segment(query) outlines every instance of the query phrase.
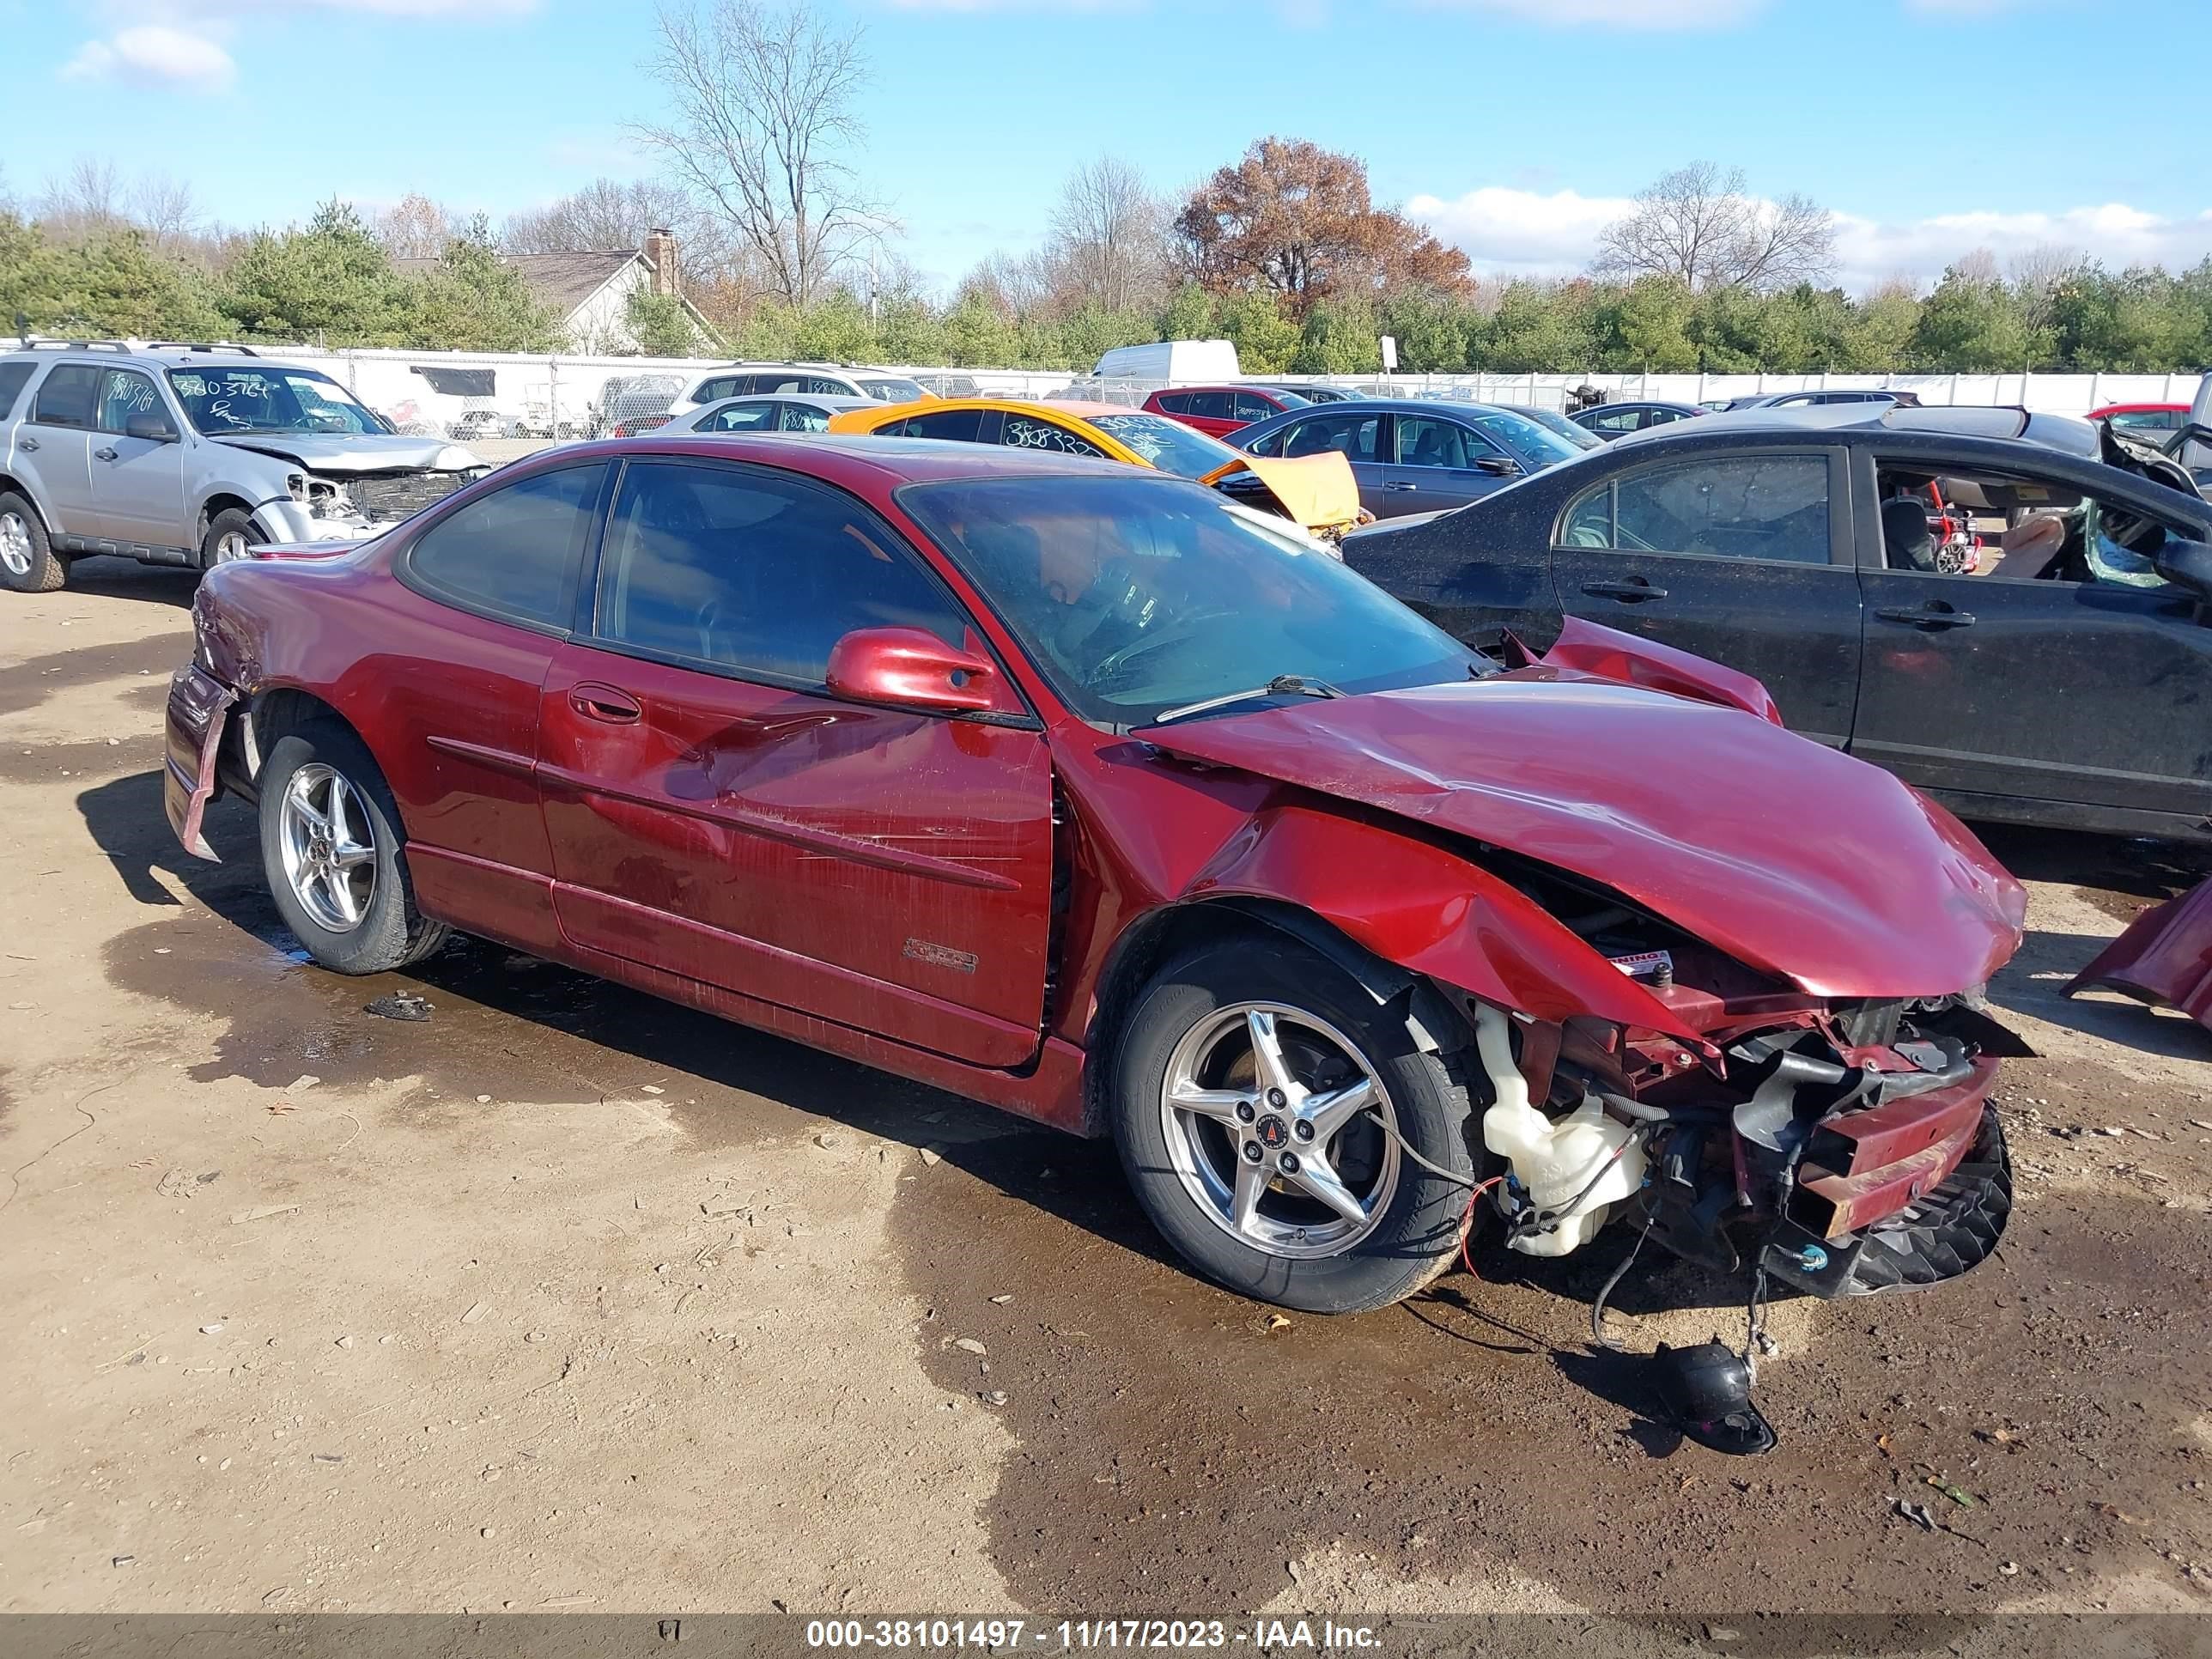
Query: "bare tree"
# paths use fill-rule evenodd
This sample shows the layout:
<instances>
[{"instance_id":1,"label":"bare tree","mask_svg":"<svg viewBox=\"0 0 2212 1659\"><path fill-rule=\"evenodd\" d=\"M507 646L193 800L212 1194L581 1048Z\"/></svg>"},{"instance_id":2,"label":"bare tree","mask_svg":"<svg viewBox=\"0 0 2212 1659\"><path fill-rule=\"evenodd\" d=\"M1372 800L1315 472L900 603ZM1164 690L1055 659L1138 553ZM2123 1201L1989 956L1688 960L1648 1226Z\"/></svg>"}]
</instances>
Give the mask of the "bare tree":
<instances>
[{"instance_id":1,"label":"bare tree","mask_svg":"<svg viewBox=\"0 0 2212 1659\"><path fill-rule=\"evenodd\" d=\"M388 255L394 258L435 258L441 257L456 232L452 220L446 209L419 192L410 192L395 205L377 214L373 224L374 234Z\"/></svg>"},{"instance_id":2,"label":"bare tree","mask_svg":"<svg viewBox=\"0 0 2212 1659\"><path fill-rule=\"evenodd\" d=\"M1062 285L1077 297L1118 312L1157 299L1164 284L1166 210L1133 166L1108 155L1079 167L1066 181L1051 221L1053 255L1061 269Z\"/></svg>"},{"instance_id":3,"label":"bare tree","mask_svg":"<svg viewBox=\"0 0 2212 1659\"><path fill-rule=\"evenodd\" d=\"M2032 336L2043 335L2055 322L2056 301L2060 287L2087 262L2082 251L2060 244L2045 242L2015 256L2010 263L2010 277L2021 317Z\"/></svg>"},{"instance_id":4,"label":"bare tree","mask_svg":"<svg viewBox=\"0 0 2212 1659\"><path fill-rule=\"evenodd\" d=\"M1599 274L1630 280L1651 274L1679 280L1694 290L1735 286L1770 292L1803 281L1822 281L1832 269L1835 232L1832 215L1797 193L1769 203L1747 195L1741 169L1723 171L1716 163L1700 161L1668 172L1637 196L1632 211L1605 228L1594 267Z\"/></svg>"},{"instance_id":5,"label":"bare tree","mask_svg":"<svg viewBox=\"0 0 2212 1659\"><path fill-rule=\"evenodd\" d=\"M805 0L772 6L759 0L713 0L707 9L661 9L657 19L661 49L645 66L661 81L670 106L667 122L637 128L637 137L665 154L674 176L712 205L735 240L760 258L772 293L796 306L813 301L859 246L883 233L884 222L862 195L845 156L862 135L857 105L868 73L859 27L835 29Z\"/></svg>"},{"instance_id":6,"label":"bare tree","mask_svg":"<svg viewBox=\"0 0 2212 1659\"><path fill-rule=\"evenodd\" d=\"M34 215L48 234L62 240L73 240L126 225L125 190L119 172L112 160L81 156L64 175L47 179Z\"/></svg>"},{"instance_id":7,"label":"bare tree","mask_svg":"<svg viewBox=\"0 0 2212 1659\"><path fill-rule=\"evenodd\" d=\"M702 213L696 199L681 185L660 179L622 180L602 176L544 208L510 215L499 234L501 247L511 252L603 251L641 247L647 233L655 228L668 228L677 234L687 264L709 265L717 263L723 239L711 217Z\"/></svg>"},{"instance_id":8,"label":"bare tree","mask_svg":"<svg viewBox=\"0 0 2212 1659\"><path fill-rule=\"evenodd\" d=\"M161 173L150 173L142 176L131 187L127 196L127 216L147 232L156 246L171 252L197 252L203 246L209 234L209 219L188 183Z\"/></svg>"}]
</instances>

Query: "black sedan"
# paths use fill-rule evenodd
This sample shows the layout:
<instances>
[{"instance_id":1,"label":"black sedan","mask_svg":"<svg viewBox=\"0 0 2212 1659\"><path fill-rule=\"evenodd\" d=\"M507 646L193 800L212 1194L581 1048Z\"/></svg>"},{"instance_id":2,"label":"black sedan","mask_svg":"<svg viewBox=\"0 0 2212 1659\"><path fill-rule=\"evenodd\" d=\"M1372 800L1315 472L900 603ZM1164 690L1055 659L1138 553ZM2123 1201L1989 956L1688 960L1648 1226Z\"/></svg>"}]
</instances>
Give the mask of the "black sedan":
<instances>
[{"instance_id":1,"label":"black sedan","mask_svg":"<svg viewBox=\"0 0 2212 1659\"><path fill-rule=\"evenodd\" d=\"M1685 419L1702 416L1708 411L1694 404L1645 399L1603 404L1583 410L1571 417L1573 422L1600 438L1609 441L1634 433Z\"/></svg>"},{"instance_id":2,"label":"black sedan","mask_svg":"<svg viewBox=\"0 0 2212 1659\"><path fill-rule=\"evenodd\" d=\"M1962 429L1947 414L1863 405L1690 420L1588 453L1452 514L1354 533L1343 544L1347 562L1469 643L1492 647L1507 629L1540 649L1571 612L1744 669L1765 683L1793 728L1884 766L1970 817L2212 841L2212 748L2204 723L2212 699L2212 509L2183 472L2145 449L2108 442L2100 460ZM1929 539L1929 484L2005 543L1983 550L1978 574L1940 572Z\"/></svg>"},{"instance_id":3,"label":"black sedan","mask_svg":"<svg viewBox=\"0 0 2212 1659\"><path fill-rule=\"evenodd\" d=\"M1522 477L1583 453L1567 441L1527 416L1492 405L1410 399L1365 398L1289 410L1239 429L1229 440L1249 454L1294 457L1334 450L1346 456L1358 481L1361 505L1379 519L1455 507L1488 495Z\"/></svg>"}]
</instances>

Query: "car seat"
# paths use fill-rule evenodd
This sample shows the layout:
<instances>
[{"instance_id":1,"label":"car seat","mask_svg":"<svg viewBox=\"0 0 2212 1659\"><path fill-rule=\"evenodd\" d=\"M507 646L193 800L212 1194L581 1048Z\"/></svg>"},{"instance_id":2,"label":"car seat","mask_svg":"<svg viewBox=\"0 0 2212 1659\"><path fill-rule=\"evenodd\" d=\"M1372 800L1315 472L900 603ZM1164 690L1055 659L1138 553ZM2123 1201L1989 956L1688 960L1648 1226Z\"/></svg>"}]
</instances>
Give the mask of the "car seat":
<instances>
[{"instance_id":1,"label":"car seat","mask_svg":"<svg viewBox=\"0 0 2212 1659\"><path fill-rule=\"evenodd\" d=\"M1881 523L1888 568L1934 572L1937 568L1936 550L1928 526L1926 506L1917 499L1899 496L1883 502L1881 511Z\"/></svg>"}]
</instances>

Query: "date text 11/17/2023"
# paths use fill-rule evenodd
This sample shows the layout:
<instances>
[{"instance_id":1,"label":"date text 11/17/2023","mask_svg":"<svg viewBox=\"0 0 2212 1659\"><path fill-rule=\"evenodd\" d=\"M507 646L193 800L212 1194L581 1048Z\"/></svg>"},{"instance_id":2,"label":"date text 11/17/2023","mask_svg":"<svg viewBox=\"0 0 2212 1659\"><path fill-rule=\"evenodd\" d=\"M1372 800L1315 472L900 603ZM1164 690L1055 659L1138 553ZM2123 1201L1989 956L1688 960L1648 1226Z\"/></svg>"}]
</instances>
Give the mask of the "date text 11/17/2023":
<instances>
[{"instance_id":1,"label":"date text 11/17/2023","mask_svg":"<svg viewBox=\"0 0 2212 1659\"><path fill-rule=\"evenodd\" d=\"M1340 1625L1330 1620L1265 1619L1246 1622L1202 1619L1120 1619L1044 1620L946 1618L811 1620L805 1626L805 1644L813 1649L936 1650L976 1649L1004 1653L1035 1649L1054 1651L1119 1650L1166 1650L1247 1647L1269 1651L1369 1650L1381 1645L1377 1633L1365 1625Z\"/></svg>"}]
</instances>

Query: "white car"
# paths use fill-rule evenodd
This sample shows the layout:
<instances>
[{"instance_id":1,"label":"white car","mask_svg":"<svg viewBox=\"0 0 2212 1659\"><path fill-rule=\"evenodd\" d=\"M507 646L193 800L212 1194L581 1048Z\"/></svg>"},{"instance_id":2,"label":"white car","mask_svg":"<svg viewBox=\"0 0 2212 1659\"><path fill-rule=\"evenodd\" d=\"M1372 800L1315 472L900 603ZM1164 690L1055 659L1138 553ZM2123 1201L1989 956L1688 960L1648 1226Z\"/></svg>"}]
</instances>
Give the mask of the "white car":
<instances>
[{"instance_id":1,"label":"white car","mask_svg":"<svg viewBox=\"0 0 2212 1659\"><path fill-rule=\"evenodd\" d=\"M657 429L663 434L687 430L704 434L731 432L819 432L826 429L832 416L852 409L871 407L877 401L867 398L792 393L738 397L706 405L690 415L677 415Z\"/></svg>"}]
</instances>

